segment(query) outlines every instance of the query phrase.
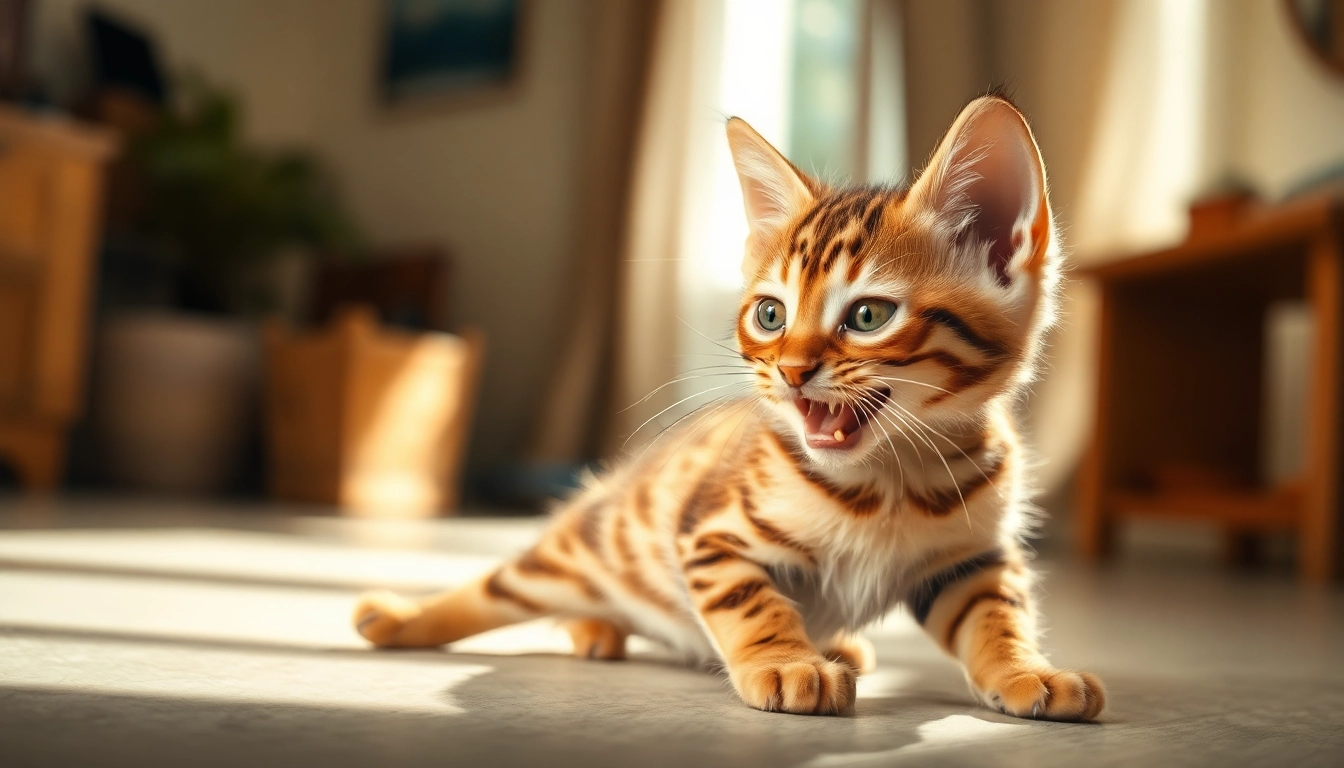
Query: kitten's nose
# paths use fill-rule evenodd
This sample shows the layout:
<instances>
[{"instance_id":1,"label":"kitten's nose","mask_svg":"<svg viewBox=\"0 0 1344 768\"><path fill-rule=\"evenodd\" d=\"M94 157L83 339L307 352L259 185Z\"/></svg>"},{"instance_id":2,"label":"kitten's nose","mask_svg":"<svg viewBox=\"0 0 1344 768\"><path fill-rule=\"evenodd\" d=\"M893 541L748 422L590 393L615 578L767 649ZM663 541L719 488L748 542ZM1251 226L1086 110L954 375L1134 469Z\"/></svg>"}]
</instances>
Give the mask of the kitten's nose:
<instances>
[{"instance_id":1,"label":"kitten's nose","mask_svg":"<svg viewBox=\"0 0 1344 768\"><path fill-rule=\"evenodd\" d=\"M815 375L821 364L817 362L811 362L800 365L785 365L781 364L777 366L782 375L788 384L796 388L800 388Z\"/></svg>"}]
</instances>

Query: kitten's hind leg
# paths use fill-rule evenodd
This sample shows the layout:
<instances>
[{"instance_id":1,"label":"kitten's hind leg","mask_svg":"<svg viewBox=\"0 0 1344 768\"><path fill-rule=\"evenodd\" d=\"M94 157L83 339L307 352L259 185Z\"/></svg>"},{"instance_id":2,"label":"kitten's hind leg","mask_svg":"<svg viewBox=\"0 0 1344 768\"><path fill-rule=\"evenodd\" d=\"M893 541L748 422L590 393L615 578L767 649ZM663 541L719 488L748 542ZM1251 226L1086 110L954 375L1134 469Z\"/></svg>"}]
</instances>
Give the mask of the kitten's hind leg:
<instances>
[{"instance_id":1,"label":"kitten's hind leg","mask_svg":"<svg viewBox=\"0 0 1344 768\"><path fill-rule=\"evenodd\" d=\"M386 591L366 594L358 603L353 618L356 630L374 645L381 647L434 647L497 628L548 615L600 615L607 611L605 598L592 582L564 559L548 555L539 546L486 576L459 588L418 600L411 600Z\"/></svg>"},{"instance_id":2,"label":"kitten's hind leg","mask_svg":"<svg viewBox=\"0 0 1344 768\"><path fill-rule=\"evenodd\" d=\"M625 658L627 631L608 621L600 619L575 619L565 622L565 627L573 640L575 655L582 657L606 660L620 660Z\"/></svg>"}]
</instances>

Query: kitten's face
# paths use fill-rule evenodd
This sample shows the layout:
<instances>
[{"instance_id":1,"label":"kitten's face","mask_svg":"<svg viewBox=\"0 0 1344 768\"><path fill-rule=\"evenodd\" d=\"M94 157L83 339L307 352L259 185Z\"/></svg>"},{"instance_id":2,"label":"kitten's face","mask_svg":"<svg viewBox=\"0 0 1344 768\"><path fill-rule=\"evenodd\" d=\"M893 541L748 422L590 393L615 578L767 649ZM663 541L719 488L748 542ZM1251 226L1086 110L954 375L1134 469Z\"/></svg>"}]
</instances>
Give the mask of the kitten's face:
<instances>
[{"instance_id":1,"label":"kitten's face","mask_svg":"<svg viewBox=\"0 0 1344 768\"><path fill-rule=\"evenodd\" d=\"M729 131L752 226L744 269L747 280L737 324L739 348L755 370L759 394L791 428L809 456L819 465L835 468L866 462L876 453L920 449L955 452L939 434L980 414L987 402L1008 392L1027 377L1041 330L1050 321L1057 257L1039 155L1020 115L1004 100L982 99L972 103L954 125L923 176L908 192L877 188L831 190L801 175L740 120L730 121Z\"/></svg>"}]
</instances>

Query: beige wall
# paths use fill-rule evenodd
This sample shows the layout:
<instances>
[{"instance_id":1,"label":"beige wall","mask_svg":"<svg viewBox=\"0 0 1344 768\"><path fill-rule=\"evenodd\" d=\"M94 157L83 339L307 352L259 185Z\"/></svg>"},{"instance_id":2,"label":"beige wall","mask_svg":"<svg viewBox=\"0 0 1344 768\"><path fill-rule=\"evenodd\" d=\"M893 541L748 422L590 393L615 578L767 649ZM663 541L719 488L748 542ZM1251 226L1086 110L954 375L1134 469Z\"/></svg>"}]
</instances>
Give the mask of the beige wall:
<instances>
[{"instance_id":1,"label":"beige wall","mask_svg":"<svg viewBox=\"0 0 1344 768\"><path fill-rule=\"evenodd\" d=\"M905 0L909 156L913 168L918 170L966 101L997 85L1003 86L1030 117L1048 166L1053 197L1057 202L1077 197L1101 91L1097 86L1105 65L1116 0ZM1063 206L1057 213L1067 231L1072 211Z\"/></svg>"},{"instance_id":2,"label":"beige wall","mask_svg":"<svg viewBox=\"0 0 1344 768\"><path fill-rule=\"evenodd\" d=\"M374 0L101 0L101 4L151 29L172 67L192 66L242 94L247 110L247 134L260 141L311 144L334 166L352 210L375 244L439 243L455 256L450 302L455 321L485 329L489 347L471 460L484 464L520 453L537 411L570 309L565 300L574 281L576 225L595 38L592 4L579 0L533 2L525 26L524 71L515 88L504 94L458 105L437 104L395 112L382 108L374 98L382 3ZM80 12L86 0L37 0L33 65L61 101L80 93Z\"/></svg>"},{"instance_id":3,"label":"beige wall","mask_svg":"<svg viewBox=\"0 0 1344 768\"><path fill-rule=\"evenodd\" d=\"M316 16L312 33L319 41L314 140L336 166L349 201L373 240L384 243L432 241L450 247L455 257L451 300L458 322L485 328L489 347L472 459L489 462L520 452L534 421L572 308L566 303L573 280L579 200L595 38L591 7L582 0L549 0L534 3L526 25L524 72L514 91L496 98L458 106L430 106L402 113L384 111L374 102L374 64L377 60L379 3L362 0L328 0Z\"/></svg>"},{"instance_id":4,"label":"beige wall","mask_svg":"<svg viewBox=\"0 0 1344 768\"><path fill-rule=\"evenodd\" d=\"M1140 70L1148 62L1143 32L1124 38L1132 47L1120 52L1113 50L1125 21L1157 19L1154 0L905 0L907 38L910 156L918 165L964 102L996 82L1004 84L1030 116L1050 168L1053 195L1067 230L1075 212L1068 203L1079 197L1095 149L1100 99L1107 95L1107 67L1117 64ZM1201 185L1214 185L1235 174L1272 197L1324 166L1344 160L1344 80L1312 59L1296 37L1279 0L1186 0L1202 4L1205 17L1204 92L1198 180ZM1142 115L1130 114L1128 118L1141 123Z\"/></svg>"},{"instance_id":5,"label":"beige wall","mask_svg":"<svg viewBox=\"0 0 1344 768\"><path fill-rule=\"evenodd\" d=\"M316 74L316 39L308 32L322 0L101 0L96 4L153 32L160 56L173 68L194 67L212 78L233 87L246 97L248 135L265 142L303 142L312 136ZM89 0L34 0L32 68L58 103L67 103L83 94L87 69L85 60L83 14Z\"/></svg>"},{"instance_id":6,"label":"beige wall","mask_svg":"<svg viewBox=\"0 0 1344 768\"><path fill-rule=\"evenodd\" d=\"M984 0L905 0L902 4L904 39L907 155L912 174L922 170L938 141L969 99L984 92L993 81L993 55L983 43L986 26L983 18L987 4Z\"/></svg>"},{"instance_id":7,"label":"beige wall","mask_svg":"<svg viewBox=\"0 0 1344 768\"><path fill-rule=\"evenodd\" d=\"M1332 73L1310 56L1287 21L1282 3L1271 0L1234 0L1238 11L1227 63L1236 80L1243 85L1232 93L1234 114L1229 118L1235 128L1231 150L1233 168L1271 194L1277 194L1328 164L1344 165L1344 75Z\"/></svg>"}]
</instances>

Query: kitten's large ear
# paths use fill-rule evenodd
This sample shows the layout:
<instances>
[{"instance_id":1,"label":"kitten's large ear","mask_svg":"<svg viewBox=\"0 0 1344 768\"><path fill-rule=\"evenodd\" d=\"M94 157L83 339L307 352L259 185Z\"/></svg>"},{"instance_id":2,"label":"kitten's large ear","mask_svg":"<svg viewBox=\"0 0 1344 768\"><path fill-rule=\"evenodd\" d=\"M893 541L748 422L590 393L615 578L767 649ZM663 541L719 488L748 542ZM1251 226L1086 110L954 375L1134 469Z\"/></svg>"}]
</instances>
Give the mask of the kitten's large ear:
<instances>
[{"instance_id":1,"label":"kitten's large ear","mask_svg":"<svg viewBox=\"0 0 1344 768\"><path fill-rule=\"evenodd\" d=\"M1026 120L1012 104L1000 97L988 96L976 99L965 108L944 137L923 174L911 189L910 198L934 214L958 242L988 246L987 264L1001 285L1008 286L1021 274L1039 277L1048 257L1053 236L1045 170L1041 155ZM972 248L971 252L980 254L981 248Z\"/></svg>"},{"instance_id":2,"label":"kitten's large ear","mask_svg":"<svg viewBox=\"0 0 1344 768\"><path fill-rule=\"evenodd\" d=\"M728 141L739 178L750 229L749 241L757 241L776 232L812 201L814 196L812 185L806 177L742 119L734 117L727 122Z\"/></svg>"}]
</instances>

